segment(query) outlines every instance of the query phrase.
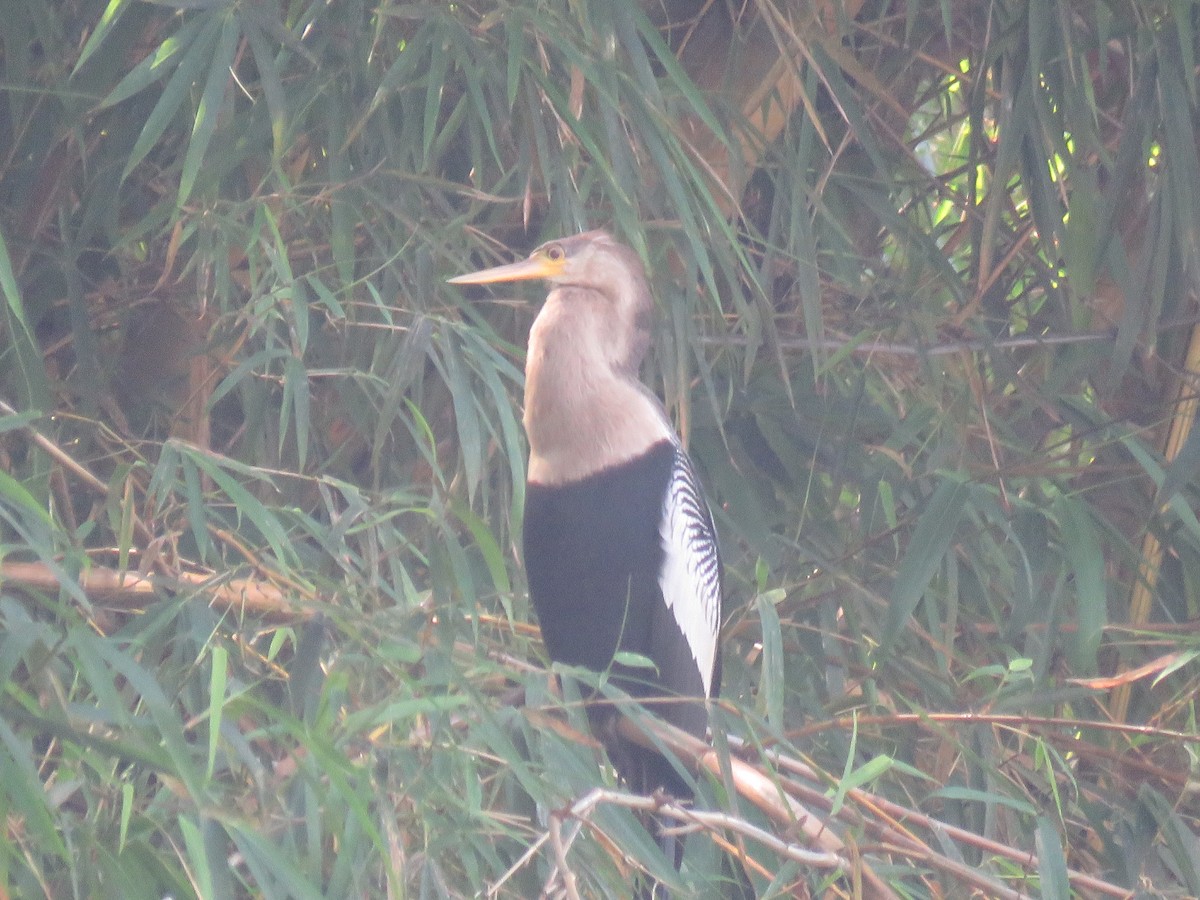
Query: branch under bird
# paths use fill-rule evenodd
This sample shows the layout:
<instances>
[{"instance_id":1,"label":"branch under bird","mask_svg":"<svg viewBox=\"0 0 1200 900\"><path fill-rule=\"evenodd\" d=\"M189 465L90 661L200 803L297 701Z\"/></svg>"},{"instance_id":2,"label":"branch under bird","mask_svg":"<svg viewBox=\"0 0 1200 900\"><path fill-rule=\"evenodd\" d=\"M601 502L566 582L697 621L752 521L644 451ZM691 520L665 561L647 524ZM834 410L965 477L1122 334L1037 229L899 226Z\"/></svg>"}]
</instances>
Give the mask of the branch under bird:
<instances>
[{"instance_id":1,"label":"branch under bird","mask_svg":"<svg viewBox=\"0 0 1200 900\"><path fill-rule=\"evenodd\" d=\"M544 243L525 260L452 278L450 283L476 285L534 279L550 281L551 289L531 328L526 365L524 422L530 446L522 552L530 591L549 655L557 662L613 673L617 683L659 717L702 739L709 721L705 702L719 692L722 574L713 521L694 468L657 397L639 380L639 368L650 343L654 303L639 256L602 230ZM617 769L633 789L646 793L661 789L684 800L692 795L689 783L665 757L617 736L611 706L593 710L591 721ZM648 657L654 668L635 668L613 663L617 652Z\"/></svg>"}]
</instances>

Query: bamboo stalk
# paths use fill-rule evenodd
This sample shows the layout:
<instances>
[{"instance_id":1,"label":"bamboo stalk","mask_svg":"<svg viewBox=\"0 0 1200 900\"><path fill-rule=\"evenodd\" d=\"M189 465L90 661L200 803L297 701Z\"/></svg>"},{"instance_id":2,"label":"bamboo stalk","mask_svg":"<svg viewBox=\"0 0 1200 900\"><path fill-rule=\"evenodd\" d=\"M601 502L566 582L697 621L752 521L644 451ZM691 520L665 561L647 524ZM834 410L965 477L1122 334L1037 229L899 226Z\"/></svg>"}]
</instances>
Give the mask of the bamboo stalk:
<instances>
[{"instance_id":1,"label":"bamboo stalk","mask_svg":"<svg viewBox=\"0 0 1200 900\"><path fill-rule=\"evenodd\" d=\"M1171 421L1164 449L1164 457L1168 463L1174 460L1185 443L1194 425L1198 406L1197 382L1200 377L1200 326L1193 326L1186 355L1183 374L1180 378L1175 397L1176 412ZM1163 548L1154 533L1147 531L1143 539L1137 578L1131 591L1129 607L1128 624L1135 628L1144 625L1149 619L1154 593L1163 559ZM1112 694L1109 705L1110 717L1116 722L1126 722L1132 687L1132 682L1123 682ZM1122 672L1130 667L1123 659L1119 667Z\"/></svg>"}]
</instances>

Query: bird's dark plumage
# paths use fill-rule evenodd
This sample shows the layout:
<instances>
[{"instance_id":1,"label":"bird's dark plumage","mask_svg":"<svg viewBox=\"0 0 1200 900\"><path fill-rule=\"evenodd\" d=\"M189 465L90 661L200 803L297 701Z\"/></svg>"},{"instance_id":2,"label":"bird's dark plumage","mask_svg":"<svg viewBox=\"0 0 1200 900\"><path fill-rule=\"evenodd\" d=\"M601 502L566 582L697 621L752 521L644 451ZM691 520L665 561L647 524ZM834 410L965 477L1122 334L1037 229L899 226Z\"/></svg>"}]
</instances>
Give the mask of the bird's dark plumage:
<instances>
[{"instance_id":1,"label":"bird's dark plumage","mask_svg":"<svg viewBox=\"0 0 1200 900\"><path fill-rule=\"evenodd\" d=\"M598 671L613 670L617 683L633 697L654 700L648 708L664 719L696 736L704 736L708 715L700 699L717 693L715 664L705 678L677 616L695 616L699 627L714 629L719 616L719 567L711 522L686 456L674 443L665 440L640 457L565 485L546 486L530 483L527 488L524 529L525 566L544 641L553 660ZM661 786L679 797L691 793L666 760L641 748L626 747L610 738L608 747L618 767L636 790L649 792ZM694 551L702 561L697 574L709 584L709 609L694 609L677 599L678 613L665 603L661 578L668 555ZM665 506L676 506L692 544L688 547L668 547L660 530ZM617 650L649 658L655 669L612 666ZM662 697L691 698L683 702L662 703Z\"/></svg>"}]
</instances>

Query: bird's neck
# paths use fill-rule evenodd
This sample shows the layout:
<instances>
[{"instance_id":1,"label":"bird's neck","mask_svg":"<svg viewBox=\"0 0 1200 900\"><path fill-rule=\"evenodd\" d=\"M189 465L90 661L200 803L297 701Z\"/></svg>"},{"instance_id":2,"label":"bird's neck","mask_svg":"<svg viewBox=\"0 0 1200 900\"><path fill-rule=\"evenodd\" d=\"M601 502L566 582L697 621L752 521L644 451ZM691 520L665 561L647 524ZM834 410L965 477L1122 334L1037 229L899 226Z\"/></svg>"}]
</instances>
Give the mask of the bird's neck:
<instances>
[{"instance_id":1,"label":"bird's neck","mask_svg":"<svg viewBox=\"0 0 1200 900\"><path fill-rule=\"evenodd\" d=\"M641 455L656 444L674 437L657 399L638 381L637 376L609 358L605 346L595 339L596 330L579 321L577 309L568 310L552 295L531 329L526 366L524 421L530 445L528 480L541 484L560 484L576 481Z\"/></svg>"}]
</instances>

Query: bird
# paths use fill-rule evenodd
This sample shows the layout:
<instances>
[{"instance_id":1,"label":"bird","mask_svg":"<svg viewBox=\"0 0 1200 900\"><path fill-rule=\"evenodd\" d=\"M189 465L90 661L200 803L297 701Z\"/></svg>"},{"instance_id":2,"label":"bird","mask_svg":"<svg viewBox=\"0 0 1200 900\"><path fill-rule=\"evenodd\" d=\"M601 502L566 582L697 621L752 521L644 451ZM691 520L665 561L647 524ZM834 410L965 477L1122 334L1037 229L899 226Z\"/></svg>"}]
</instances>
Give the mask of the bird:
<instances>
[{"instance_id":1,"label":"bird","mask_svg":"<svg viewBox=\"0 0 1200 900\"><path fill-rule=\"evenodd\" d=\"M521 549L530 595L549 657L556 662L604 673L654 715L703 740L709 723L706 702L719 694L721 660L718 639L722 616L723 572L713 518L694 465L659 399L640 379L640 367L651 343L655 304L642 262L634 251L601 229L543 243L524 260L451 278L453 284L480 285L536 279L550 282L550 291L531 326L526 357L523 420L529 448ZM691 799L691 786L664 756L622 738L615 731L613 705L594 704L589 711L591 728L602 741L617 772L633 790L646 794L661 790L678 799ZM652 666L627 665L620 653L648 658Z\"/></svg>"}]
</instances>

